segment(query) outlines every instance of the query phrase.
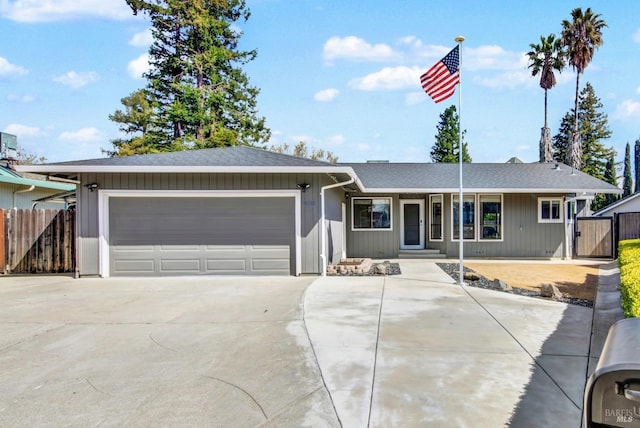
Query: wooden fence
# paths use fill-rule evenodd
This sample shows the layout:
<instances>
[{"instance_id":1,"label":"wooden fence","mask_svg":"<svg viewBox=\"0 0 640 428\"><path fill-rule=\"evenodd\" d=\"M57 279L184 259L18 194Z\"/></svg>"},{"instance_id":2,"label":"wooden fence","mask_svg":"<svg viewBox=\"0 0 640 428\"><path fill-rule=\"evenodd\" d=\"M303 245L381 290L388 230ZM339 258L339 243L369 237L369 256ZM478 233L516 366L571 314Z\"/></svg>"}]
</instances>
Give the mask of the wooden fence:
<instances>
[{"instance_id":1,"label":"wooden fence","mask_svg":"<svg viewBox=\"0 0 640 428\"><path fill-rule=\"evenodd\" d=\"M75 272L75 210L44 210L10 209L0 210L1 216L0 248L0 271L6 273L52 273Z\"/></svg>"}]
</instances>

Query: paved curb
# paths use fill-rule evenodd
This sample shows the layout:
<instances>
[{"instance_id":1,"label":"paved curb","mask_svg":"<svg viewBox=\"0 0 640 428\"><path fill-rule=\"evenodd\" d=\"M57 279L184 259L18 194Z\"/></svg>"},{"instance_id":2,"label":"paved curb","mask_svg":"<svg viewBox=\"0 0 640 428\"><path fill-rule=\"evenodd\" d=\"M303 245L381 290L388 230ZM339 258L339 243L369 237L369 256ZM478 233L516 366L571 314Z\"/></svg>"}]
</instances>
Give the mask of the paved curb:
<instances>
[{"instance_id":1,"label":"paved curb","mask_svg":"<svg viewBox=\"0 0 640 428\"><path fill-rule=\"evenodd\" d=\"M618 288L620 281L620 273L618 268L617 259L600 267L598 287L593 309L593 317L591 335L591 344L589 352L589 364L587 377L593 373L601 354L610 326L619 320L625 318L621 306L620 293Z\"/></svg>"}]
</instances>

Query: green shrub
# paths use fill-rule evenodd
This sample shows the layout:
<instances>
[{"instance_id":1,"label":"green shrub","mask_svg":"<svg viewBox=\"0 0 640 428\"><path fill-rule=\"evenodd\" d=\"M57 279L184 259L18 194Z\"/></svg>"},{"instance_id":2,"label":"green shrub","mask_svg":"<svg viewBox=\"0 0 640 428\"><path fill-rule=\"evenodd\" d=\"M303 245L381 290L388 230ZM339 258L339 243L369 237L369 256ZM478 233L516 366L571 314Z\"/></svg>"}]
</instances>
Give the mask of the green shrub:
<instances>
[{"instance_id":1,"label":"green shrub","mask_svg":"<svg viewBox=\"0 0 640 428\"><path fill-rule=\"evenodd\" d=\"M622 308L626 318L635 317L640 317L640 239L626 240L619 242L619 254L618 263L620 270L620 291Z\"/></svg>"}]
</instances>

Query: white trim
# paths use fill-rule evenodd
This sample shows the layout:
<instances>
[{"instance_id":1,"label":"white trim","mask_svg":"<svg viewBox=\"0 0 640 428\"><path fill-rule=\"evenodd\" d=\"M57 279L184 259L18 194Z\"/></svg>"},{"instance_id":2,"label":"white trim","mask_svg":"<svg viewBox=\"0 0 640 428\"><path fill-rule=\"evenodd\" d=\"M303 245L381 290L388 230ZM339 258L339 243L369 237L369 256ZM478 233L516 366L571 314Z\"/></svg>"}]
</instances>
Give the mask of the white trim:
<instances>
[{"instance_id":1,"label":"white trim","mask_svg":"<svg viewBox=\"0 0 640 428\"><path fill-rule=\"evenodd\" d=\"M400 199L400 249L425 249L425 199ZM407 204L419 204L419 232L420 236L418 245L406 245L404 242L404 209Z\"/></svg>"},{"instance_id":2,"label":"white trim","mask_svg":"<svg viewBox=\"0 0 640 428\"><path fill-rule=\"evenodd\" d=\"M440 193L441 194L430 194L428 199L429 213L428 218L429 240L431 242L444 242L444 195ZM431 226L433 225L432 220L433 213L432 210L432 198L437 196L441 197L440 198L441 209L440 218L441 222L440 225L441 229L440 233L441 237L438 239L434 239L432 236L432 230Z\"/></svg>"},{"instance_id":3,"label":"white trim","mask_svg":"<svg viewBox=\"0 0 640 428\"><path fill-rule=\"evenodd\" d=\"M575 194L577 188L505 188L501 187L491 188L474 188L464 186L464 192L467 193L549 193L561 194L563 195L568 193ZM365 188L361 191L368 193L457 193L458 188L423 188L419 187L407 188ZM615 193L609 192L604 189L580 189L579 191L587 194L604 193Z\"/></svg>"},{"instance_id":4,"label":"white trim","mask_svg":"<svg viewBox=\"0 0 640 428\"><path fill-rule=\"evenodd\" d=\"M347 228L348 230L347 223L347 204L344 202L341 203L342 227L342 247L341 258L344 259L347 257Z\"/></svg>"},{"instance_id":5,"label":"white trim","mask_svg":"<svg viewBox=\"0 0 640 428\"><path fill-rule=\"evenodd\" d=\"M23 172L37 172L44 173L48 172L57 173L117 173L121 172L132 173L205 173L287 173L339 173L350 174L350 176L355 176L354 170L350 167L346 166L227 166L205 165L93 165L61 164L39 164L35 165L17 165L15 170Z\"/></svg>"},{"instance_id":6,"label":"white trim","mask_svg":"<svg viewBox=\"0 0 640 428\"><path fill-rule=\"evenodd\" d=\"M393 210L393 196L377 196L365 196L351 197L351 232L388 232L393 230L394 215ZM354 200L360 200L365 199L373 200L376 199L389 199L389 217L390 215L389 224L390 224L389 228L355 228L355 221Z\"/></svg>"},{"instance_id":7,"label":"white trim","mask_svg":"<svg viewBox=\"0 0 640 428\"><path fill-rule=\"evenodd\" d=\"M537 215L537 223L564 223L564 197L554 197L544 196L542 197L538 197L537 206L538 204ZM544 201L554 202L559 202L559 218L543 219L542 216L542 202Z\"/></svg>"},{"instance_id":8,"label":"white trim","mask_svg":"<svg viewBox=\"0 0 640 428\"><path fill-rule=\"evenodd\" d=\"M109 198L114 197L165 197L169 198L194 197L293 197L295 209L295 275L301 275L301 195L299 190L251 190L247 191L239 190L209 190L205 191L199 190L192 191L178 190L107 190L98 190L98 225L99 247L99 274L103 277L110 277L109 252Z\"/></svg>"}]
</instances>

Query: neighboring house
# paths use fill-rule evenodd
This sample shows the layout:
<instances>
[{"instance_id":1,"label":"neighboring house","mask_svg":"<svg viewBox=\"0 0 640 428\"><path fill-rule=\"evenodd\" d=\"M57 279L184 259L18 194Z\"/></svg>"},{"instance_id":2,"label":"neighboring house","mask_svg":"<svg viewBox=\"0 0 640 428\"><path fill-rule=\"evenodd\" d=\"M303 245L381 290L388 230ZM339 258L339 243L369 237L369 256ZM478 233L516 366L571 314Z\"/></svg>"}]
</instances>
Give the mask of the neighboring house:
<instances>
[{"instance_id":1,"label":"neighboring house","mask_svg":"<svg viewBox=\"0 0 640 428\"><path fill-rule=\"evenodd\" d=\"M42 176L30 175L22 176L4 166L0 166L0 209L6 209L15 208L22 209L43 208L61 209L66 208L65 204L50 202L36 202L36 200L49 197L64 192L75 191L75 184L46 181L46 177Z\"/></svg>"},{"instance_id":2,"label":"neighboring house","mask_svg":"<svg viewBox=\"0 0 640 428\"><path fill-rule=\"evenodd\" d=\"M640 193L634 193L607 206L599 210L593 214L593 216L606 217L612 217L616 214L621 213L640 212Z\"/></svg>"},{"instance_id":3,"label":"neighboring house","mask_svg":"<svg viewBox=\"0 0 640 428\"><path fill-rule=\"evenodd\" d=\"M336 263L343 257L397 258L401 252L432 248L449 257L458 257L460 228L463 232L465 257L571 257L572 218L583 213L594 193L621 193L618 188L561 164L464 164L463 228L458 226L459 173L458 164L388 163L330 164L243 146L24 166L17 169L79 180L77 197L78 265L80 275L285 274L321 274L326 264Z\"/></svg>"}]
</instances>

